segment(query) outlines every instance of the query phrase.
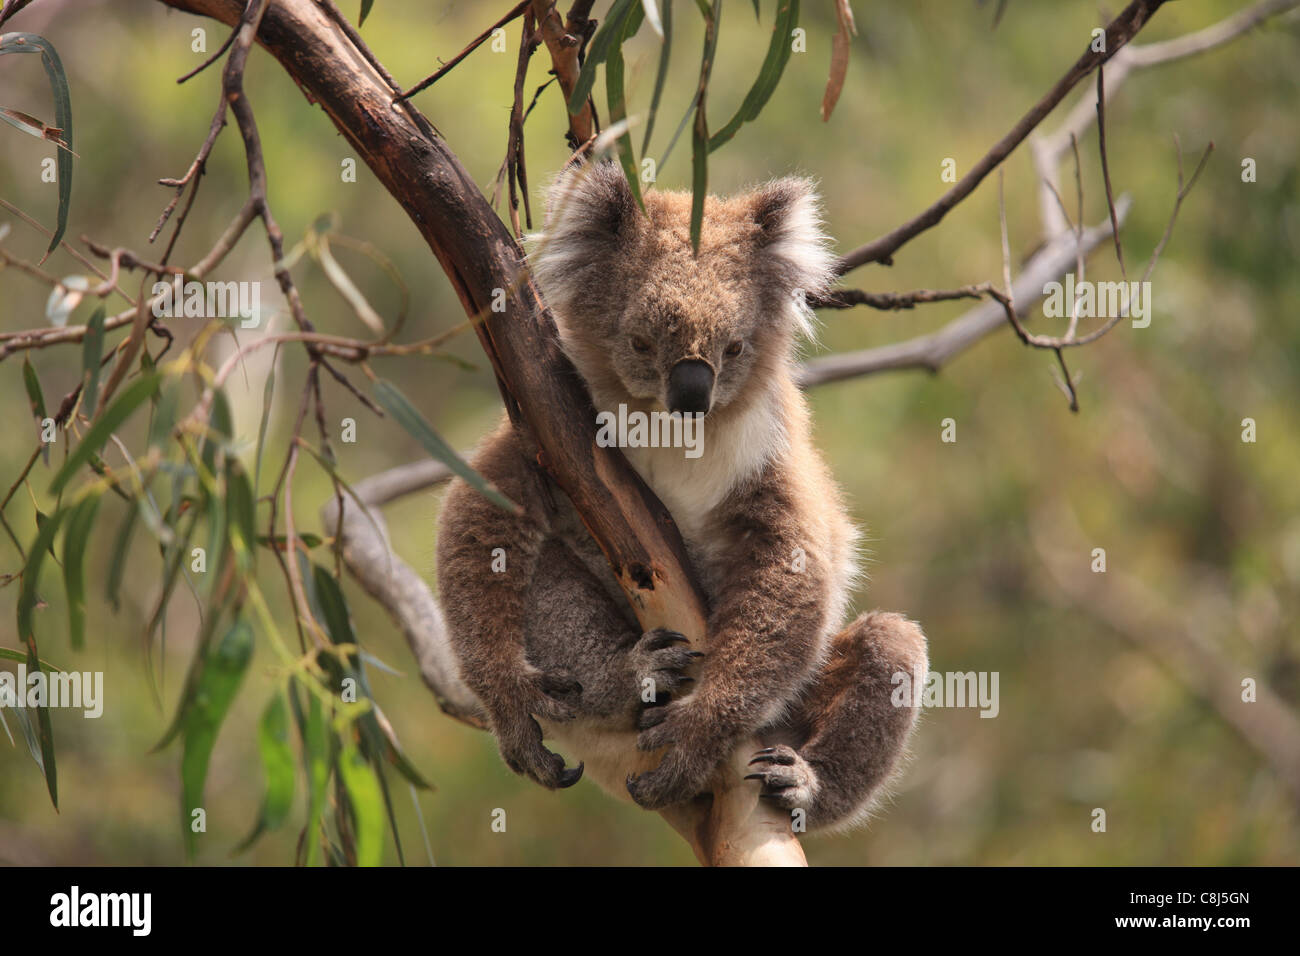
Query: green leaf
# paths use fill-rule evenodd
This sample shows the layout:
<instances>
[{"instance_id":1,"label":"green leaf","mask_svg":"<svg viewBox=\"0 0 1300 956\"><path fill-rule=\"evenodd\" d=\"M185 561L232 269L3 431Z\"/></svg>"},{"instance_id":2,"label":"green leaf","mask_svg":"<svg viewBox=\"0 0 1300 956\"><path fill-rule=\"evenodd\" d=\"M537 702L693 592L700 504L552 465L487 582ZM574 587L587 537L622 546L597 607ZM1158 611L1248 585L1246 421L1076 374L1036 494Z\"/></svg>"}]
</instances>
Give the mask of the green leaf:
<instances>
[{"instance_id":1,"label":"green leaf","mask_svg":"<svg viewBox=\"0 0 1300 956\"><path fill-rule=\"evenodd\" d=\"M64 509L38 521L38 532L34 543L28 553L28 560L22 574L22 581L17 608L18 638L24 642L34 639L34 612L38 599L37 590L39 574L47 554L53 557L53 540L60 526L71 510Z\"/></svg>"},{"instance_id":2,"label":"green leaf","mask_svg":"<svg viewBox=\"0 0 1300 956\"><path fill-rule=\"evenodd\" d=\"M84 646L85 612L85 592L84 561L89 537L101 499L101 494L97 492L89 495L72 509L63 540L63 568L68 607L70 640L73 648L79 651Z\"/></svg>"},{"instance_id":3,"label":"green leaf","mask_svg":"<svg viewBox=\"0 0 1300 956\"><path fill-rule=\"evenodd\" d=\"M37 587L40 571L58 528L70 511L66 509L56 512L39 527L36 539L28 553L28 560L23 572L17 607L18 637L27 647L26 665L29 675L41 671L34 631L34 612L37 601ZM37 708L37 740L41 757L40 764L43 770L52 802L56 809L58 805L57 788L57 773L52 732L48 704Z\"/></svg>"},{"instance_id":4,"label":"green leaf","mask_svg":"<svg viewBox=\"0 0 1300 956\"><path fill-rule=\"evenodd\" d=\"M358 866L379 866L382 861L384 817L384 808L380 784L375 770L353 744L347 743L339 755L338 769L354 813L356 828L356 855Z\"/></svg>"},{"instance_id":5,"label":"green leaf","mask_svg":"<svg viewBox=\"0 0 1300 956\"><path fill-rule=\"evenodd\" d=\"M632 7L629 12L609 53L606 65L606 86L610 126L626 119L626 109L624 85L624 61L621 50L622 43L639 28L643 14L641 7ZM630 132L625 130L617 142L620 162L630 189L639 207L644 211L644 203L641 195L638 172Z\"/></svg>"},{"instance_id":6,"label":"green leaf","mask_svg":"<svg viewBox=\"0 0 1300 956\"><path fill-rule=\"evenodd\" d=\"M672 0L666 0L663 10L662 21L662 34L663 40L651 102L647 116L646 130L642 146L643 156L648 150L666 78L670 59L672 36Z\"/></svg>"},{"instance_id":7,"label":"green leaf","mask_svg":"<svg viewBox=\"0 0 1300 956\"><path fill-rule=\"evenodd\" d=\"M46 417L46 413L42 389L37 375L29 360L25 356L23 367L24 384L28 395L30 406L34 416L39 421Z\"/></svg>"},{"instance_id":8,"label":"green leaf","mask_svg":"<svg viewBox=\"0 0 1300 956\"><path fill-rule=\"evenodd\" d=\"M233 433L232 418L228 402L223 390L218 389L215 393L206 435L204 436L201 460L209 475L216 475L215 457L219 447L227 447Z\"/></svg>"},{"instance_id":9,"label":"green leaf","mask_svg":"<svg viewBox=\"0 0 1300 956\"><path fill-rule=\"evenodd\" d=\"M130 542L136 522L141 510L147 506L143 500L130 503L115 536L112 553L116 557L110 564L106 584L105 595L115 612L120 609L120 588L126 567Z\"/></svg>"},{"instance_id":10,"label":"green leaf","mask_svg":"<svg viewBox=\"0 0 1300 956\"><path fill-rule=\"evenodd\" d=\"M329 745L321 703L317 696L308 689L306 693L308 704L305 713L299 701L296 678L290 682L290 699L302 743L302 758L308 786L308 811L307 824L302 842L306 849L306 866L317 865L320 861L320 838L321 814L324 806L326 790L330 774Z\"/></svg>"},{"instance_id":11,"label":"green leaf","mask_svg":"<svg viewBox=\"0 0 1300 956\"><path fill-rule=\"evenodd\" d=\"M591 42L581 71L568 104L568 112L575 115L580 112L594 85L595 72L598 66L604 62L612 46L617 42L621 43L624 20L632 8L634 0L616 0L611 6L604 23L600 27Z\"/></svg>"},{"instance_id":12,"label":"green leaf","mask_svg":"<svg viewBox=\"0 0 1300 956\"><path fill-rule=\"evenodd\" d=\"M212 648L204 661L196 683L194 698L182 722L183 750L181 764L182 791L181 814L188 855L193 858L197 848L196 836L191 826L191 812L202 805L209 760L220 728L236 695L252 656L254 644L252 629L241 619L236 619L224 635Z\"/></svg>"},{"instance_id":13,"label":"green leaf","mask_svg":"<svg viewBox=\"0 0 1300 956\"><path fill-rule=\"evenodd\" d=\"M250 847L263 833L279 828L287 818L291 810L295 787L294 755L288 739L289 726L288 713L283 694L277 693L268 704L260 721L258 733L258 745L266 783L266 787L258 818L250 834L232 851L232 855L240 853Z\"/></svg>"},{"instance_id":14,"label":"green leaf","mask_svg":"<svg viewBox=\"0 0 1300 956\"><path fill-rule=\"evenodd\" d=\"M101 304L94 311L87 323L87 329L83 343L83 376L85 383L82 404L85 416L93 418L96 407L104 339L105 306Z\"/></svg>"},{"instance_id":15,"label":"green leaf","mask_svg":"<svg viewBox=\"0 0 1300 956\"><path fill-rule=\"evenodd\" d=\"M37 508L34 515L38 531L44 528L49 518ZM53 540L51 539L48 545L48 553L57 560L54 549Z\"/></svg>"},{"instance_id":16,"label":"green leaf","mask_svg":"<svg viewBox=\"0 0 1300 956\"><path fill-rule=\"evenodd\" d=\"M42 262L57 248L65 232L70 205L73 165L73 135L69 85L59 57L52 44L41 36L29 33L8 33L0 36L0 53L40 53L53 95L55 108L55 126L62 131L62 140L67 149L59 149L56 156L59 198L56 227Z\"/></svg>"},{"instance_id":17,"label":"green leaf","mask_svg":"<svg viewBox=\"0 0 1300 956\"><path fill-rule=\"evenodd\" d=\"M702 228L703 212L708 182L707 164L709 136L705 109L708 83L716 51L720 26L721 0L714 0L711 15L707 20L704 50L702 61L692 140L693 170L692 183L692 203L690 232L693 251L698 254Z\"/></svg>"},{"instance_id":18,"label":"green leaf","mask_svg":"<svg viewBox=\"0 0 1300 956\"><path fill-rule=\"evenodd\" d=\"M25 356L23 366L23 374L24 384L29 400L29 404L39 429L43 427L41 423L47 418L42 389L39 379L29 360ZM50 443L41 441L41 454L47 466L49 462Z\"/></svg>"},{"instance_id":19,"label":"green leaf","mask_svg":"<svg viewBox=\"0 0 1300 956\"><path fill-rule=\"evenodd\" d=\"M176 411L180 386L178 382L168 382L159 390L150 423L148 439L148 447L161 449L168 441L176 422Z\"/></svg>"},{"instance_id":20,"label":"green leaf","mask_svg":"<svg viewBox=\"0 0 1300 956\"><path fill-rule=\"evenodd\" d=\"M709 139L708 148L711 152L732 138L744 122L751 121L757 117L776 88L792 53L791 32L797 24L799 9L799 0L779 0L772 36L766 56L757 78L736 113L728 123Z\"/></svg>"},{"instance_id":21,"label":"green leaf","mask_svg":"<svg viewBox=\"0 0 1300 956\"><path fill-rule=\"evenodd\" d=\"M276 360L278 356L278 345L273 354L263 391L262 402L262 411L259 426L255 457L255 467L253 485L255 494L260 487L260 475L274 389Z\"/></svg>"},{"instance_id":22,"label":"green leaf","mask_svg":"<svg viewBox=\"0 0 1300 956\"><path fill-rule=\"evenodd\" d=\"M242 573L248 573L252 568L257 540L255 532L255 502L252 488L247 475L238 459L231 457L227 462L226 505L229 512L230 530L238 537L238 543L231 541L235 549L236 562Z\"/></svg>"},{"instance_id":23,"label":"green leaf","mask_svg":"<svg viewBox=\"0 0 1300 956\"><path fill-rule=\"evenodd\" d=\"M15 649L0 647L0 659L24 663L28 660L26 651L20 651ZM63 672L63 669L54 665L47 660L41 659L41 665L45 671Z\"/></svg>"},{"instance_id":24,"label":"green leaf","mask_svg":"<svg viewBox=\"0 0 1300 956\"><path fill-rule=\"evenodd\" d=\"M363 26L365 21L372 9L374 0L361 0L358 27Z\"/></svg>"},{"instance_id":25,"label":"green leaf","mask_svg":"<svg viewBox=\"0 0 1300 956\"><path fill-rule=\"evenodd\" d=\"M80 467L89 461L92 455L97 454L112 433L158 388L160 376L156 373L136 379L128 386L94 423L77 446L69 455L51 483L50 494L57 496Z\"/></svg>"},{"instance_id":26,"label":"green leaf","mask_svg":"<svg viewBox=\"0 0 1300 956\"><path fill-rule=\"evenodd\" d=\"M358 721L362 735L362 752L379 766L381 759L386 759L412 784L422 789L433 789L410 762L396 742L383 728L378 719L378 709L359 655L350 654L340 667L336 657L322 657L322 663L331 673L335 693L341 689L344 679L352 678L359 692L358 700L363 697L371 702L371 711L361 716ZM334 644L361 645L352 627L346 599L334 577L320 565L310 565L311 574L303 576L309 583L309 600ZM301 562L306 569L309 565L304 558Z\"/></svg>"},{"instance_id":27,"label":"green leaf","mask_svg":"<svg viewBox=\"0 0 1300 956\"><path fill-rule=\"evenodd\" d=\"M374 384L374 396L379 405L395 419L412 437L416 438L431 456L449 466L452 471L494 503L505 510L518 514L523 509L505 496L467 464L434 430L403 394L392 383L381 379Z\"/></svg>"}]
</instances>

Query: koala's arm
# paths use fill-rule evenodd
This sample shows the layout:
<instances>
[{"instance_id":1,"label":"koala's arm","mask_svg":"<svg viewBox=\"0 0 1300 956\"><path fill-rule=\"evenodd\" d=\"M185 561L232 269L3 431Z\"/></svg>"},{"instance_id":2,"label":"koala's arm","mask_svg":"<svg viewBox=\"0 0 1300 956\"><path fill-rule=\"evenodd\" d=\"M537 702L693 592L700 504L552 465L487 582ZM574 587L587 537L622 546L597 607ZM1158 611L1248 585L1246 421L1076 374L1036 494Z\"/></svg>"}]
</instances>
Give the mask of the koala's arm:
<instances>
[{"instance_id":1,"label":"koala's arm","mask_svg":"<svg viewBox=\"0 0 1300 956\"><path fill-rule=\"evenodd\" d=\"M548 531L543 480L530 464L510 423L504 421L473 459L472 466L508 497L524 506L523 515L505 511L459 480L452 484L441 513L437 549L439 590L452 644L465 681L486 708L507 765L550 788L568 786L577 781L582 769L567 770L561 757L545 749L535 715L558 721L573 718L572 704L580 689L567 676L542 673L526 661L524 628L530 587Z\"/></svg>"},{"instance_id":2,"label":"koala's arm","mask_svg":"<svg viewBox=\"0 0 1300 956\"><path fill-rule=\"evenodd\" d=\"M638 746L645 751L669 747L658 769L628 782L630 792L641 805L656 808L690 798L704 786L713 769L743 737L776 720L814 670L823 651L834 586L829 554L805 532L817 522L801 512L802 497L774 473L734 500L728 510L725 538L731 541L722 563L728 570L716 593L708 628L708 645L696 690L691 696L645 712Z\"/></svg>"}]
</instances>

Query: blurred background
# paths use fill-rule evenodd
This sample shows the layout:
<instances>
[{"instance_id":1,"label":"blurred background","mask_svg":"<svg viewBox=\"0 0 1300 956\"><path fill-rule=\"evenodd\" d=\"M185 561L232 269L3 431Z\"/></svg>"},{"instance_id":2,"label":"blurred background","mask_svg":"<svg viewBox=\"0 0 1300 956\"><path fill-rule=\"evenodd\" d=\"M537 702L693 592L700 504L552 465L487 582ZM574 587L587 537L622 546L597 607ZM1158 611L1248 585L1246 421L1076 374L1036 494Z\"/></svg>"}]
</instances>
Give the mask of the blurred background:
<instances>
[{"instance_id":1,"label":"blurred background","mask_svg":"<svg viewBox=\"0 0 1300 956\"><path fill-rule=\"evenodd\" d=\"M1209 140L1217 146L1153 275L1153 321L1070 353L1082 410L1075 416L1054 383L1052 353L1024 349L1008 328L981 342L936 375L895 371L811 390L818 440L869 538L869 574L855 605L902 610L925 626L934 671L998 671L1002 698L995 720L969 708L926 711L907 772L865 829L804 841L812 864L1287 864L1300 860L1300 793L1288 723L1271 723L1283 745L1269 758L1237 729L1243 678L1270 688L1292 723L1300 698L1300 268L1299 22L1292 14L1204 55L1132 74L1107 111L1111 180L1135 202L1122 233L1130 272L1138 271L1164 231L1178 182L1173 136L1181 138L1188 172ZM1100 17L1094 2L1011 2L995 31L992 3L855 3L858 30L844 92L829 123L818 116L836 25L833 4L803 3L807 40L764 112L711 158L710 189L721 194L790 171L817 178L840 253L893 228L941 195L944 158L962 175L1076 59ZM107 499L91 545L87 648L73 653L54 576L38 624L42 655L62 667L105 672L104 717L54 713L61 797L57 813L22 740L0 739L0 862L23 864L170 864L182 861L177 748L149 753L168 725L193 648L197 610L182 590L168 613L159 698L151 691L141 634L160 586L157 546L139 533L125 555L111 551L122 502ZM155 181L184 174L205 135L219 95L220 65L176 85L227 37L227 27L152 4L40 0L4 27L44 35L56 45L71 80L77 159L69 233L152 256L147 237L173 192ZM346 586L363 646L401 675L369 670L374 691L414 763L437 789L417 796L433 857L439 864L685 864L694 857L659 818L607 797L589 782L551 794L507 771L491 738L441 715L386 613L349 581ZM452 328L465 317L441 270L405 214L359 161L355 184L340 181L351 147L263 50L253 50L245 84L264 138L271 204L290 244L322 213L337 213L344 233L375 244L394 261L412 292L409 340ZM520 26L512 22L505 53L482 47L415 101L487 192L504 157ZM990 179L939 226L904 247L891 268L865 266L848 284L880 292L1001 280L997 185ZM273 685L274 656L261 644L212 757L201 864L222 865L256 818L262 787L255 725ZM507 3L378 0L361 34L403 87L428 75L504 12ZM451 346L474 370L418 357L374 361L457 448L471 448L501 414L498 392L474 336L462 334ZM771 32L771 4L727 3L710 100L712 123L728 119L751 84ZM173 262L195 262L248 195L243 152L234 123L220 136ZM956 301L904 312L826 311L816 356L902 340L939 327L973 305ZM417 443L324 377L330 415L357 419L358 442L334 445L348 481L422 457ZM54 222L55 188L39 179L52 145L0 127L0 196L46 224ZM650 154L660 156L696 85L702 32L693 4L679 2L671 73ZM1014 269L1042 241L1036 175L1025 146L1006 162L1006 205ZM386 508L397 552L432 578L438 493L428 491ZM552 87L527 121L527 157L534 198L565 158L563 102ZM49 89L37 57L0 57L0 105L50 119ZM265 470L282 461L307 363L292 347L280 354ZM0 331L44 327L48 287L13 269L0 271ZM286 328L262 232L254 225L214 278L259 280L275 329ZM367 335L308 259L294 268L309 316L321 331ZM1138 42L1164 40L1215 23L1246 4L1211 0L1162 8ZM230 384L237 434L252 455L270 349ZM69 391L80 376L80 346L30 352L48 401ZM627 47L630 111L647 108L659 43L645 28ZM29 418L15 410L0 445L0 491L9 488L36 446ZM304 461L293 490L297 529L316 531L329 477ZM304 814L301 779L293 817L238 861L290 863ZM1106 218L1095 125L1080 142L1087 223ZM20 489L5 514L26 547L50 474L39 464L29 493ZM384 316L398 299L381 270L345 250L338 254ZM407 861L425 864L420 822L405 783L392 778ZM37 262L47 239L5 211L8 252ZM0 362L0 405L26 412L20 356ZM658 188L689 187L689 133L659 168ZM0 589L0 646L15 647L16 582ZM126 561L123 607L114 615L95 581ZM289 621L282 577L266 559L259 572L277 614ZM1088 278L1119 279L1113 248L1092 256ZM85 270L60 251L43 268L60 277ZM547 78L544 50L528 73L527 95ZM0 573L22 567L8 539L1 541ZM1073 165L1058 172L1073 216ZM1091 573L1093 548L1106 549L1107 573ZM943 419L956 421L956 443L939 440ZM193 29L206 29L206 54L192 52ZM507 811L506 833L491 830L493 809ZM1256 160L1256 182L1242 182L1242 159ZM1242 419L1256 421L1257 441L1242 442ZM1093 809L1106 810L1106 832L1093 831Z\"/></svg>"}]
</instances>

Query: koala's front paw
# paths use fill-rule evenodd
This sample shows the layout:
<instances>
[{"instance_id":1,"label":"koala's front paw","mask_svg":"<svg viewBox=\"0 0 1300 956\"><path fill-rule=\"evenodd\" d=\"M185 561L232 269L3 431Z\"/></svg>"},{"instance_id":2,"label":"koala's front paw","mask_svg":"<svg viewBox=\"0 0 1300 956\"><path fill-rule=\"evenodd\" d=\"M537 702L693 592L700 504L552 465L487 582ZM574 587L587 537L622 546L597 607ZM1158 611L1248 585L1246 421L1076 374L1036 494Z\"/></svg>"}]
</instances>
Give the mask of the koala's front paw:
<instances>
[{"instance_id":1,"label":"koala's front paw","mask_svg":"<svg viewBox=\"0 0 1300 956\"><path fill-rule=\"evenodd\" d=\"M783 744L757 751L747 764L756 771L745 776L746 780L758 780L760 784L760 798L769 801L786 810L803 809L806 813L812 806L816 785L816 775L811 766L793 749Z\"/></svg>"},{"instance_id":2,"label":"koala's front paw","mask_svg":"<svg viewBox=\"0 0 1300 956\"><path fill-rule=\"evenodd\" d=\"M709 731L709 724L688 701L675 701L666 705L645 709L638 725L643 729L638 738L637 749L645 751L669 748L658 767L647 773L627 778L627 789L637 804L648 809L656 809L689 800L707 789L708 781L725 751L725 742Z\"/></svg>"},{"instance_id":3,"label":"koala's front paw","mask_svg":"<svg viewBox=\"0 0 1300 956\"><path fill-rule=\"evenodd\" d=\"M494 720L494 726L503 760L512 771L529 778L549 789L559 789L573 786L581 777L585 767L581 763L575 768L566 768L564 758L543 746L543 734L537 721L527 713L516 713L510 717Z\"/></svg>"},{"instance_id":4,"label":"koala's front paw","mask_svg":"<svg viewBox=\"0 0 1300 956\"><path fill-rule=\"evenodd\" d=\"M637 804L646 809L658 810L674 804L686 802L705 791L717 761L702 753L673 750L667 753L658 767L651 771L638 775L629 775L626 782L627 790Z\"/></svg>"},{"instance_id":5,"label":"koala's front paw","mask_svg":"<svg viewBox=\"0 0 1300 956\"><path fill-rule=\"evenodd\" d=\"M704 656L702 652L691 649L688 639L679 633L665 628L658 628L643 635L632 649L630 659L639 699L643 706L662 705L672 695L688 690L695 680L685 673L693 663Z\"/></svg>"},{"instance_id":6,"label":"koala's front paw","mask_svg":"<svg viewBox=\"0 0 1300 956\"><path fill-rule=\"evenodd\" d=\"M581 763L575 768L566 768L564 758L544 748L542 729L534 716L558 722L572 720L576 715L582 689L580 683L561 672L547 673L531 670L506 693L499 697L500 704L492 715L492 722L504 762L516 773L526 776L551 790L573 786L581 777L585 766Z\"/></svg>"}]
</instances>

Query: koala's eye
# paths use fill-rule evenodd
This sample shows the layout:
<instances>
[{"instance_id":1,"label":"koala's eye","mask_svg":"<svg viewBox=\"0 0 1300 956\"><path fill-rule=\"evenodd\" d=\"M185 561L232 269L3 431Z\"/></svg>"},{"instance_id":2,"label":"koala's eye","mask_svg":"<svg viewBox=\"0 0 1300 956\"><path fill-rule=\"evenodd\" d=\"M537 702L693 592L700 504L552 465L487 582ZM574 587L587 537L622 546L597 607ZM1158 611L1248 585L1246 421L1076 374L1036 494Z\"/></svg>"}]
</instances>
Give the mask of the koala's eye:
<instances>
[{"instance_id":1,"label":"koala's eye","mask_svg":"<svg viewBox=\"0 0 1300 956\"><path fill-rule=\"evenodd\" d=\"M725 355L729 357L734 357L738 355L743 351L744 345L743 341L739 340L734 340L725 348Z\"/></svg>"},{"instance_id":2,"label":"koala's eye","mask_svg":"<svg viewBox=\"0 0 1300 956\"><path fill-rule=\"evenodd\" d=\"M631 344L634 350L639 353L647 353L651 351L652 347L651 343L647 340L639 336L631 336Z\"/></svg>"}]
</instances>

